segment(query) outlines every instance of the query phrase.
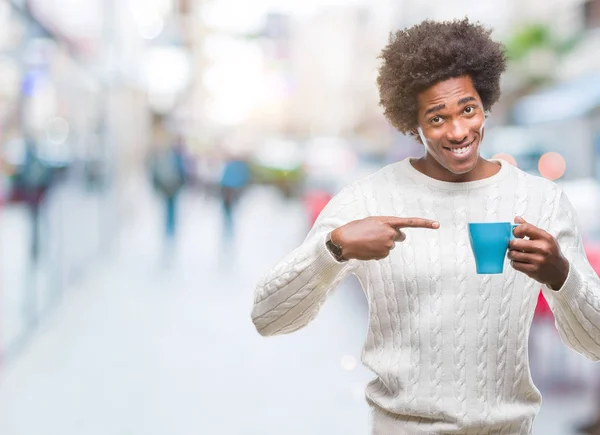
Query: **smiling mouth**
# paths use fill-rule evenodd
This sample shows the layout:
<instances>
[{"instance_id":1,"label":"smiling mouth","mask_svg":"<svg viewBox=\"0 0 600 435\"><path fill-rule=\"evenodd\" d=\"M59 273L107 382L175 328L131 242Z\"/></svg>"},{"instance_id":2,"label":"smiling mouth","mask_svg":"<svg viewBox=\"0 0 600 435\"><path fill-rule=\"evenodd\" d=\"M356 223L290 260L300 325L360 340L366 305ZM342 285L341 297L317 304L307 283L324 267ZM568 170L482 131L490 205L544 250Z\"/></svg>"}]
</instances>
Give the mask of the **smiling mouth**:
<instances>
[{"instance_id":1,"label":"smiling mouth","mask_svg":"<svg viewBox=\"0 0 600 435\"><path fill-rule=\"evenodd\" d=\"M470 144L464 145L466 146L451 148L445 147L443 148L447 150L458 156L465 155L469 152L474 144L475 140L474 140L469 143Z\"/></svg>"}]
</instances>

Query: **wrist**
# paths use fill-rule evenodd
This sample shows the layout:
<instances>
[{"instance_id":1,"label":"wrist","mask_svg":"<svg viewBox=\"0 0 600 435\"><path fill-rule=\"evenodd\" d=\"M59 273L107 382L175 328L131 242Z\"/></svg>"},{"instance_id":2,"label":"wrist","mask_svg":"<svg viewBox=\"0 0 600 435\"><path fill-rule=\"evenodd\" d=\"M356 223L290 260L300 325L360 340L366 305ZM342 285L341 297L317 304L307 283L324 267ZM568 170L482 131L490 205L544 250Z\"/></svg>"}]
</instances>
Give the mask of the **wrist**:
<instances>
[{"instance_id":1,"label":"wrist","mask_svg":"<svg viewBox=\"0 0 600 435\"><path fill-rule=\"evenodd\" d=\"M557 291L561 289L566 281L568 277L569 271L570 266L568 261L564 257L559 268L559 277L553 282L548 285L552 290Z\"/></svg>"},{"instance_id":2,"label":"wrist","mask_svg":"<svg viewBox=\"0 0 600 435\"><path fill-rule=\"evenodd\" d=\"M340 228L334 229L336 230L331 231L330 236L331 241L336 245L341 247L342 245L342 241L340 240L339 229Z\"/></svg>"},{"instance_id":3,"label":"wrist","mask_svg":"<svg viewBox=\"0 0 600 435\"><path fill-rule=\"evenodd\" d=\"M326 240L326 244L327 248L333 256L338 262L344 262L349 260L345 257L343 251L343 246L342 242L339 237L339 233L336 229L328 234Z\"/></svg>"}]
</instances>

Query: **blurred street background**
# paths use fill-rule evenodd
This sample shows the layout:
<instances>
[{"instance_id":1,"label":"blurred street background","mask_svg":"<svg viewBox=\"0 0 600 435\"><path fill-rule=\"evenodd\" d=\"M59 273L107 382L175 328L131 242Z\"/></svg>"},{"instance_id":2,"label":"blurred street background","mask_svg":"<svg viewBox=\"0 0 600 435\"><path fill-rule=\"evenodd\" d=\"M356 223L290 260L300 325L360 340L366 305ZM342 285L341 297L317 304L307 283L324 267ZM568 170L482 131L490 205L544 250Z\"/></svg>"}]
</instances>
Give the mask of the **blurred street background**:
<instances>
[{"instance_id":1,"label":"blurred street background","mask_svg":"<svg viewBox=\"0 0 600 435\"><path fill-rule=\"evenodd\" d=\"M421 146L391 129L382 114L375 84L379 52L387 42L389 32L424 20L468 17L494 28L493 37L506 44L510 62L502 83L503 95L487 122L483 156L504 158L528 172L558 181L577 209L590 262L600 272L600 0L448 0L431 3L414 0L63 0L0 0L0 435L153 435L180 434L267 435L367 435L370 421L363 389L372 376L359 362L365 336L368 306L357 282L350 278L337 289L313 324L295 334L265 339L257 334L250 319L254 288L261 275L301 242L325 203L349 182L402 158L422 155ZM570 435L600 414L600 367L562 346L545 301L540 298L530 337L531 374L545 399L533 432L537 435Z\"/></svg>"}]
</instances>

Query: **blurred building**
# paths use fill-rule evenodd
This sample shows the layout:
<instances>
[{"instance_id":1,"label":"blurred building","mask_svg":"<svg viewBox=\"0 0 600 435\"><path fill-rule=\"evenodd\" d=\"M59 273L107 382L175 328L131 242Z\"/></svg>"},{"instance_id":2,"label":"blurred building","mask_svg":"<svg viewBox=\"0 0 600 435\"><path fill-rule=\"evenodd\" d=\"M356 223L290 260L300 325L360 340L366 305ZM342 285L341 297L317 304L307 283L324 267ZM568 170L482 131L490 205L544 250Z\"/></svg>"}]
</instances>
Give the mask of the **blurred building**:
<instances>
[{"instance_id":1,"label":"blurred building","mask_svg":"<svg viewBox=\"0 0 600 435\"><path fill-rule=\"evenodd\" d=\"M373 148L379 143L383 146L389 145L389 133L383 122L376 122L381 113L378 104L379 99L375 83L378 63L376 56L387 39L387 32L381 30L389 28L389 22L381 22L381 15L373 14L371 8L331 7L311 16L297 20L293 28L294 33L290 46L292 53L293 94L288 109L288 124L293 131L310 135L324 135L348 137L358 133L368 134Z\"/></svg>"},{"instance_id":2,"label":"blurred building","mask_svg":"<svg viewBox=\"0 0 600 435\"><path fill-rule=\"evenodd\" d=\"M537 147L543 151L557 151L563 154L567 162L566 178L600 177L600 167L598 156L600 149L600 120L597 109L600 104L600 65L598 61L598 52L600 48L600 21L599 8L600 2L594 0L581 2L573 2L569 4L568 15L577 17L571 24L576 36L573 43L561 52L548 47L545 50L549 59L545 64L548 74L544 83L515 102L511 112L511 119L515 124L523 127L523 131Z\"/></svg>"},{"instance_id":3,"label":"blurred building","mask_svg":"<svg viewBox=\"0 0 600 435\"><path fill-rule=\"evenodd\" d=\"M164 53L154 51L159 36L165 34L167 19L174 13L170 2L125 2L96 0L83 2L70 0L40 1L2 0L0 4L0 82L2 157L2 206L0 213L4 236L0 247L2 325L1 354L12 355L46 313L57 305L65 292L118 240L121 227L136 211L132 202L144 177L144 156L151 138L150 120L155 111L172 109L164 106L183 85L185 76L178 82L169 78L181 72L163 68L160 79L148 73L149 68L159 63L177 68L176 62L165 63ZM39 228L35 230L28 223L26 203L15 188L15 175L26 170L27 155L34 155L37 162L57 175L40 206ZM26 246L38 238L39 256L30 259ZM165 79L173 86L166 88L155 85ZM168 59L181 59L169 52Z\"/></svg>"}]
</instances>

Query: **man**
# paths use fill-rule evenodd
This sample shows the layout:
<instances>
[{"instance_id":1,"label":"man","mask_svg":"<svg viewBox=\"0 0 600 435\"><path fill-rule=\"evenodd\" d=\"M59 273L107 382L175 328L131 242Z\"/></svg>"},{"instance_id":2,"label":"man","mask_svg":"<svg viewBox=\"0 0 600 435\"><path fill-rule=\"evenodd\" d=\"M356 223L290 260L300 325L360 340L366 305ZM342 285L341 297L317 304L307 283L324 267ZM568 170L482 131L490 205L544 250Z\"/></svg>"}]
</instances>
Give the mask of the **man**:
<instances>
[{"instance_id":1,"label":"man","mask_svg":"<svg viewBox=\"0 0 600 435\"><path fill-rule=\"evenodd\" d=\"M382 105L390 122L399 130L420 140L425 149L425 157L404 159L347 186L324 209L302 245L287 256L263 277L256 290L252 319L262 335L290 333L308 324L315 316L328 293L351 272L359 278L369 302L369 327L362 360L377 376L366 388L366 398L373 410L373 433L379 435L402 434L530 434L542 400L530 377L527 351L528 333L541 284L555 316L564 343L592 360L600 360L600 281L585 256L573 208L556 183L526 173L500 160L484 160L480 155L486 116L499 97L499 81L506 64L502 46L491 40L487 29L464 20L442 23L427 21L395 34L383 51L378 83ZM468 222L511 221L521 224L513 230L517 238L509 243L508 264L501 275L477 275L473 255L469 247Z\"/></svg>"},{"instance_id":2,"label":"man","mask_svg":"<svg viewBox=\"0 0 600 435\"><path fill-rule=\"evenodd\" d=\"M182 137L178 136L173 142L163 144L161 148L157 149L152 157L151 164L152 183L154 187L164 200L164 206L165 240L169 243L173 242L176 236L177 220L177 199L186 182L186 178L184 156L184 143Z\"/></svg>"},{"instance_id":3,"label":"man","mask_svg":"<svg viewBox=\"0 0 600 435\"><path fill-rule=\"evenodd\" d=\"M221 199L223 215L224 228L226 236L232 236L234 228L234 210L244 191L250 182L250 169L247 162L241 157L232 156L225 161L220 182L221 190Z\"/></svg>"}]
</instances>

